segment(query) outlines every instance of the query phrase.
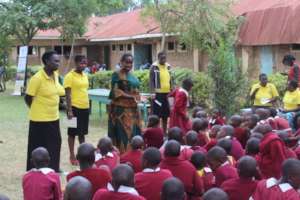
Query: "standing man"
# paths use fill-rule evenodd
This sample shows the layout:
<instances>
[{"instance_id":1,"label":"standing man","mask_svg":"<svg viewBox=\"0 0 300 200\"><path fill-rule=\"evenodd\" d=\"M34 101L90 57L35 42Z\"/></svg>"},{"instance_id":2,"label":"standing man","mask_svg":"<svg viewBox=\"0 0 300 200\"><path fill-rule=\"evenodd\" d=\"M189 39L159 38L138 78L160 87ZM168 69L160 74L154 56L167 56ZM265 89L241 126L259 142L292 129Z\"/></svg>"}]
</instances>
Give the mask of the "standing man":
<instances>
[{"instance_id":1,"label":"standing man","mask_svg":"<svg viewBox=\"0 0 300 200\"><path fill-rule=\"evenodd\" d=\"M61 137L59 121L59 97L65 95L64 88L59 84L57 69L58 71L60 60L59 55L54 51L48 51L43 54L42 59L44 66L44 68L39 71L30 79L25 96L25 101L30 110L29 111L29 116L30 120L29 125L28 148L27 155L27 171L34 167L31 161L30 157L33 150L39 147L43 147L47 149L51 158L49 165L49 167L53 169L57 172L59 171L60 154L61 146Z\"/></svg>"},{"instance_id":2,"label":"standing man","mask_svg":"<svg viewBox=\"0 0 300 200\"><path fill-rule=\"evenodd\" d=\"M156 93L153 96L153 101L152 110L153 114L158 116L158 117L162 119L162 126L164 130L165 135L167 131L167 124L170 113L170 109L168 100L168 96L172 89L173 85L172 83L173 83L171 74L170 69L171 71L171 66L165 61L167 61L166 54L165 52L159 52L158 55L158 61L152 64L151 68L150 69L150 88L152 93Z\"/></svg>"}]
</instances>

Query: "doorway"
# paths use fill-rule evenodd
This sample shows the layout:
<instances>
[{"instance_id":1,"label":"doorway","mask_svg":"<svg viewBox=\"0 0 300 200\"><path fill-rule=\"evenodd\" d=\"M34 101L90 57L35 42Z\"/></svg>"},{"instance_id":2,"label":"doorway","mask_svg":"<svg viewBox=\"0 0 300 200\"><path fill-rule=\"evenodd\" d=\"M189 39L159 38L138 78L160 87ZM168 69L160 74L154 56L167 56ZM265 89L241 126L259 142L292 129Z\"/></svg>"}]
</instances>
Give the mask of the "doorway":
<instances>
[{"instance_id":1,"label":"doorway","mask_svg":"<svg viewBox=\"0 0 300 200\"><path fill-rule=\"evenodd\" d=\"M134 67L136 70L141 69L145 69L150 65L152 64L152 45L150 44L135 44L134 47Z\"/></svg>"}]
</instances>

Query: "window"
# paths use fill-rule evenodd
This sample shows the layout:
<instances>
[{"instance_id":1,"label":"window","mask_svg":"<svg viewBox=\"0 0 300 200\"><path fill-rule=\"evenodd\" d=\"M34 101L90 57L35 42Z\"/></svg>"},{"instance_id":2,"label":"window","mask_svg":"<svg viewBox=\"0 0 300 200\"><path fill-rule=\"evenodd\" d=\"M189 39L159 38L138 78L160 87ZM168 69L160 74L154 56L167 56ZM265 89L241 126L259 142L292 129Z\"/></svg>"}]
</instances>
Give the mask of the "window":
<instances>
[{"instance_id":1,"label":"window","mask_svg":"<svg viewBox=\"0 0 300 200\"><path fill-rule=\"evenodd\" d=\"M127 46L127 51L131 51L132 50L132 46L133 45L129 44Z\"/></svg>"},{"instance_id":2,"label":"window","mask_svg":"<svg viewBox=\"0 0 300 200\"><path fill-rule=\"evenodd\" d=\"M175 51L175 43L173 42L168 42L167 45L168 49L167 47L168 51L173 52Z\"/></svg>"},{"instance_id":3,"label":"window","mask_svg":"<svg viewBox=\"0 0 300 200\"><path fill-rule=\"evenodd\" d=\"M37 53L37 47L35 46L29 46L28 49L28 55L36 55ZM19 45L17 48L17 53L19 56L20 47Z\"/></svg>"},{"instance_id":4,"label":"window","mask_svg":"<svg viewBox=\"0 0 300 200\"><path fill-rule=\"evenodd\" d=\"M69 56L71 51L71 46L63 46L63 55ZM54 50L58 55L62 55L62 46L54 46Z\"/></svg>"},{"instance_id":5,"label":"window","mask_svg":"<svg viewBox=\"0 0 300 200\"><path fill-rule=\"evenodd\" d=\"M186 47L185 43L180 43L178 46L178 52L186 52L187 51L187 47Z\"/></svg>"},{"instance_id":6,"label":"window","mask_svg":"<svg viewBox=\"0 0 300 200\"><path fill-rule=\"evenodd\" d=\"M124 45L122 44L120 45L119 46L119 51L124 51Z\"/></svg>"},{"instance_id":7,"label":"window","mask_svg":"<svg viewBox=\"0 0 300 200\"><path fill-rule=\"evenodd\" d=\"M112 51L116 51L116 45L114 43L112 46Z\"/></svg>"},{"instance_id":8,"label":"window","mask_svg":"<svg viewBox=\"0 0 300 200\"><path fill-rule=\"evenodd\" d=\"M293 44L291 45L292 51L300 51L300 44Z\"/></svg>"}]
</instances>

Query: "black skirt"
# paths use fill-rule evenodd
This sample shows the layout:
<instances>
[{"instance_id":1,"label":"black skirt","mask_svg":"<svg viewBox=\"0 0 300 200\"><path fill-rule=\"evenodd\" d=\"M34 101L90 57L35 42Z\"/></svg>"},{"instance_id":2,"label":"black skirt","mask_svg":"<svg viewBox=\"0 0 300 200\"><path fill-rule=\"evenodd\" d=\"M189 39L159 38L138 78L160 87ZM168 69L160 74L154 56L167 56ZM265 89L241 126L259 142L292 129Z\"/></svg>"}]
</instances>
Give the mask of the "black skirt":
<instances>
[{"instance_id":1,"label":"black skirt","mask_svg":"<svg viewBox=\"0 0 300 200\"><path fill-rule=\"evenodd\" d=\"M155 98L152 102L152 112L155 116L156 115L161 118L168 118L170 115L170 109L168 99L168 93L156 93Z\"/></svg>"},{"instance_id":2,"label":"black skirt","mask_svg":"<svg viewBox=\"0 0 300 200\"><path fill-rule=\"evenodd\" d=\"M60 131L59 120L55 120L57 121L45 122L36 122L30 121L29 126L28 144L27 157L27 171L33 168L34 168L31 161L31 154L33 150L39 147L43 147L47 149L49 153L50 157L50 162L49 167L53 169L57 172L59 171L60 156L61 144L61 135Z\"/></svg>"},{"instance_id":3,"label":"black skirt","mask_svg":"<svg viewBox=\"0 0 300 200\"><path fill-rule=\"evenodd\" d=\"M73 114L77 119L77 128L68 128L68 135L71 136L79 136L86 135L88 134L89 118L89 109L81 109L74 107L72 107Z\"/></svg>"}]
</instances>

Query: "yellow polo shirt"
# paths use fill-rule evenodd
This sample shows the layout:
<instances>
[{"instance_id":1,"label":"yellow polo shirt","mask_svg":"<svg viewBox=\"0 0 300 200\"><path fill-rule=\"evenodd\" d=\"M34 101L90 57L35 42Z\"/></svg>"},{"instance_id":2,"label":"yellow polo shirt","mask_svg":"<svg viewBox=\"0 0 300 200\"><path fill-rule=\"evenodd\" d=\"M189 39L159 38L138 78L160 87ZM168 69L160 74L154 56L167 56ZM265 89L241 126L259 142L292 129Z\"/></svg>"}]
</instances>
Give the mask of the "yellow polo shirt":
<instances>
[{"instance_id":1,"label":"yellow polo shirt","mask_svg":"<svg viewBox=\"0 0 300 200\"><path fill-rule=\"evenodd\" d=\"M160 84L161 88L156 91L159 93L169 93L171 90L170 81L170 77L171 79L170 74L168 68L166 64L164 65L162 65L158 63L158 67L160 71Z\"/></svg>"},{"instance_id":2,"label":"yellow polo shirt","mask_svg":"<svg viewBox=\"0 0 300 200\"><path fill-rule=\"evenodd\" d=\"M259 88L255 96L254 102L254 106L272 106L272 104L270 103L266 103L267 100L272 98L277 97L279 96L278 92L275 86L276 85L274 85L270 83L266 83L268 84L264 87L259 84L261 83L258 83L253 85L250 93L251 96L256 89L257 88Z\"/></svg>"},{"instance_id":3,"label":"yellow polo shirt","mask_svg":"<svg viewBox=\"0 0 300 200\"><path fill-rule=\"evenodd\" d=\"M296 90L292 92L288 91L286 91L283 99L284 107L284 108L286 111L293 110L298 108L298 105L300 105L300 93L299 89L296 89Z\"/></svg>"},{"instance_id":4,"label":"yellow polo shirt","mask_svg":"<svg viewBox=\"0 0 300 200\"><path fill-rule=\"evenodd\" d=\"M33 96L33 100L30 108L29 115L30 121L43 122L55 121L59 119L59 96L64 96L65 94L64 88L60 84L58 80L58 73L54 71L54 79L48 76L44 70L45 69L40 69L30 80L27 89L26 94Z\"/></svg>"},{"instance_id":5,"label":"yellow polo shirt","mask_svg":"<svg viewBox=\"0 0 300 200\"><path fill-rule=\"evenodd\" d=\"M71 90L71 98L72 106L73 106L80 109L88 109L89 107L88 89L89 85L88 78L86 74L82 73L81 74L76 72L73 70L72 70L65 76L64 81L64 88L70 88Z\"/></svg>"}]
</instances>

